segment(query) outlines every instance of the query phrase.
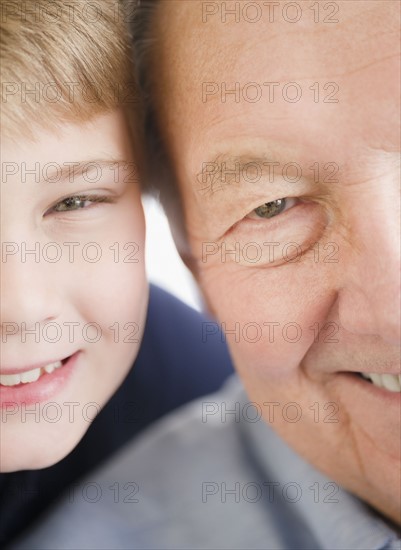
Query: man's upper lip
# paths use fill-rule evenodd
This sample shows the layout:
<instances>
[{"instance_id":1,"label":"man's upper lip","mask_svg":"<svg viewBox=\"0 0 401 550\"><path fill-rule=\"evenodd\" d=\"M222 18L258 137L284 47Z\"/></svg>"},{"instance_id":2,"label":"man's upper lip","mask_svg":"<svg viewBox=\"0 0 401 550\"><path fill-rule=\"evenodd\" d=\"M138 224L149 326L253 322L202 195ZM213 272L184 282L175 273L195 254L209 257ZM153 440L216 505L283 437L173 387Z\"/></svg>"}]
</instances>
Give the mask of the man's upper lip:
<instances>
[{"instance_id":1,"label":"man's upper lip","mask_svg":"<svg viewBox=\"0 0 401 550\"><path fill-rule=\"evenodd\" d=\"M341 373L343 372L347 373L364 374L368 375L369 374L377 374L382 375L386 374L395 375L399 375L401 374L401 370L400 369L392 371L390 370L381 371L371 369L373 370L364 370L340 371L336 371Z\"/></svg>"},{"instance_id":2,"label":"man's upper lip","mask_svg":"<svg viewBox=\"0 0 401 550\"><path fill-rule=\"evenodd\" d=\"M28 366L26 365L19 367L6 367L0 366L0 375L9 375L18 374L39 368L43 368L48 365L61 361L65 361L70 356L66 355L61 358L52 359L44 361L39 362Z\"/></svg>"}]
</instances>

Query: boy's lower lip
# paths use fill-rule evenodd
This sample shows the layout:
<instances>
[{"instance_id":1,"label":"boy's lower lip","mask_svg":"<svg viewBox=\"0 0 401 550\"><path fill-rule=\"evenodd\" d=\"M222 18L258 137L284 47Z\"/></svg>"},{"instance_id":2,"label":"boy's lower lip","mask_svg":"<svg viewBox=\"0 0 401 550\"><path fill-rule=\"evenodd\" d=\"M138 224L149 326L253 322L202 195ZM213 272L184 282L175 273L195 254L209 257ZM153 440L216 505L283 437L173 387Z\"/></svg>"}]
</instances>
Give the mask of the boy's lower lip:
<instances>
[{"instance_id":1,"label":"boy's lower lip","mask_svg":"<svg viewBox=\"0 0 401 550\"><path fill-rule=\"evenodd\" d=\"M61 368L54 371L50 374L44 374L35 382L25 384L21 384L17 386L0 386L0 408L20 406L21 405L31 405L49 400L57 395L65 385L73 373L75 366L82 352L78 351L68 358Z\"/></svg>"}]
</instances>

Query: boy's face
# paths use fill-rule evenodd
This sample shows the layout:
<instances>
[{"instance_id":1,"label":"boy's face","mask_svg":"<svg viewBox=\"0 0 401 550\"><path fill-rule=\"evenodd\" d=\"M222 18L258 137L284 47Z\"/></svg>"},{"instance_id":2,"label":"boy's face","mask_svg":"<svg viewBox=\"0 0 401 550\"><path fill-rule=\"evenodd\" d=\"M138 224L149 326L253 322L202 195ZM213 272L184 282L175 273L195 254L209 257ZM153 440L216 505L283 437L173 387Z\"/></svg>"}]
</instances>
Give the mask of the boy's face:
<instances>
[{"instance_id":1,"label":"boy's face","mask_svg":"<svg viewBox=\"0 0 401 550\"><path fill-rule=\"evenodd\" d=\"M136 357L144 325L148 295L143 256L145 232L137 175L130 147L129 133L122 112L116 111L80 125L63 125L58 133L37 132L36 142L1 140L2 179L1 184L1 227L2 249L1 280L1 320L2 324L0 397L1 403L0 458L1 471L41 468L53 464L69 453L81 439L95 415L120 385Z\"/></svg>"},{"instance_id":2,"label":"boy's face","mask_svg":"<svg viewBox=\"0 0 401 550\"><path fill-rule=\"evenodd\" d=\"M399 12L397 2L338 2L327 5L305 2L278 4L272 16L265 5L278 3L259 2L260 11L239 2L180 2L160 2L153 31L158 38L154 54L153 79L164 93L156 98L159 122L175 168L183 202L187 233L198 279L213 311L228 331L227 339L239 372L253 401L257 402L276 430L297 450L327 474L399 522L400 482L400 326L399 155L400 145ZM375 385L357 373L375 374Z\"/></svg>"}]
</instances>

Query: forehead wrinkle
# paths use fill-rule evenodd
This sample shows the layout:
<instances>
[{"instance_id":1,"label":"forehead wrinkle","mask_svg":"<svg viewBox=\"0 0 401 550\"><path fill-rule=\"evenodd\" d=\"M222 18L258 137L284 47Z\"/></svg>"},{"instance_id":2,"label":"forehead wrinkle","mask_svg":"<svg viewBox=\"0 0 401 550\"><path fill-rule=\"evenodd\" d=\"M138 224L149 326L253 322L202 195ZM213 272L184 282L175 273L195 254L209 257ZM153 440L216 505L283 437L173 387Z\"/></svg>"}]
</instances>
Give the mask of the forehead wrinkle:
<instances>
[{"instance_id":1,"label":"forehead wrinkle","mask_svg":"<svg viewBox=\"0 0 401 550\"><path fill-rule=\"evenodd\" d=\"M383 149L371 148L363 151L359 161L363 166L363 171L357 168L359 163L356 163L356 167L350 166L348 172L349 176L347 179L347 187L355 186L372 183L378 180L381 180L399 171L400 167L400 159L399 152L391 151L387 151ZM373 174L370 176L365 176L366 173Z\"/></svg>"},{"instance_id":2,"label":"forehead wrinkle","mask_svg":"<svg viewBox=\"0 0 401 550\"><path fill-rule=\"evenodd\" d=\"M317 71L319 72L297 73L292 73L291 76L275 76L276 81L270 81L264 78L259 82L256 83L262 86L266 83L266 84L291 78L299 83L300 82L325 78L342 78L355 75L359 73L372 68L376 65L386 62L393 59L399 60L399 53L397 50L394 54L384 55L367 63L363 63L364 60L360 60L360 64L342 71L334 72L330 71L326 72ZM213 96L209 96L207 100L207 104L221 103L221 95L215 93ZM239 93L242 93L247 87L250 82L246 82L243 86L240 81ZM204 84L204 82L199 80L200 84Z\"/></svg>"},{"instance_id":3,"label":"forehead wrinkle","mask_svg":"<svg viewBox=\"0 0 401 550\"><path fill-rule=\"evenodd\" d=\"M197 143L216 143L216 145L227 138L227 130L234 124L235 134L231 131L228 136L243 137L247 142L247 148L254 147L252 143L255 139L267 141L269 128L266 129L262 136L257 135L261 133L259 129L260 117L254 121L247 115L247 111L239 108L237 113L227 112L223 110L219 104L217 109L212 109L205 114L199 122L196 132ZM270 146L262 148L267 150L269 154L289 153L294 154L296 150L293 145L299 146L299 140L295 139L294 145L289 139L286 143L281 143L279 147L273 148ZM269 112L265 120L270 121L287 123L293 121L294 117L292 113L286 113L273 116ZM297 121L310 121L310 114L301 112L296 115ZM174 120L170 118L167 124L173 138L174 136ZM200 154L195 150L194 152L188 145L189 158L197 158ZM194 117L196 113L196 105L187 103L190 110ZM209 155L215 154L218 156L227 153L219 151L216 153L209 153ZM269 141L275 141L273 136ZM191 116L186 120L191 121ZM246 109L250 108L248 103ZM209 161L213 163L216 159ZM250 133L254 130L254 134ZM202 146L202 150L206 147ZM243 144L241 147L245 148Z\"/></svg>"},{"instance_id":4,"label":"forehead wrinkle","mask_svg":"<svg viewBox=\"0 0 401 550\"><path fill-rule=\"evenodd\" d=\"M262 86L265 83L287 80L304 81L325 78L341 78L356 74L392 59L399 60L399 47L395 47L394 53L385 54L385 52L378 52L374 59L366 63L366 56L351 56L347 51L347 56L343 56L333 59L331 50L327 49L317 54L317 49L315 46L310 53L313 58L312 67L305 67L302 71L293 70L293 67L284 67L280 73L277 73L277 67L274 68L275 74L259 77L255 82ZM242 83L240 79L243 76L238 61L240 54L245 57L247 49L251 49L251 46L245 49L238 44L237 52L237 56L233 56L230 64L225 57L224 70L226 75L230 75L231 79L239 81L241 93L250 82ZM197 72L198 79L194 78L192 81L192 87L205 83L205 68L209 69L207 78L214 78L217 74L221 74L221 65L219 66L217 62L210 63L209 59L203 59L202 64L203 70ZM361 54L366 51L364 45L368 46L371 37L367 37L364 41L359 44ZM219 94L209 96L207 102L222 101ZM329 56L334 66L328 68L325 62ZM274 58L269 58L269 64L274 66ZM247 70L252 67L252 63L247 65ZM278 57L282 56L285 52L281 52ZM276 66L282 65L282 63L277 62ZM268 71L268 67L266 67L266 74ZM309 65L312 60L308 60ZM381 35L378 32L376 36ZM306 56L309 52L305 52ZM260 66L258 70L260 73Z\"/></svg>"},{"instance_id":5,"label":"forehead wrinkle","mask_svg":"<svg viewBox=\"0 0 401 550\"><path fill-rule=\"evenodd\" d=\"M383 17L377 18L377 3L364 9L358 8L358 17L352 12L348 15L347 11L342 13L343 23L341 27L325 28L315 26L294 28L275 26L279 30L273 34L264 33L263 38L264 46L275 40L276 44L269 55L269 63L277 70L283 62L276 63L275 59L287 53L292 53L285 56L292 64L303 66L303 63L292 63L295 57L310 56L321 60L322 69L327 67L327 59L333 65L329 72L291 74L291 78L304 79L325 76L339 77L363 69L366 56L366 47L376 37L381 37L388 42L390 35L397 33L396 17L383 21ZM238 41L238 32L232 33L233 29L245 30L249 36L250 30L242 23L230 23L217 27L218 23L209 22L205 31L196 33L196 40L203 39L191 53L194 57L190 71L200 77L220 73L221 65L224 56L224 70L226 74L237 68L240 55L249 57L249 51L253 56L248 60L247 68L253 66L255 42L260 46L257 32L248 40ZM181 68L183 68L182 59L188 54L182 46L184 41L181 33L169 33L170 44L175 46L175 57L181 59ZM339 41L343 44L342 52L347 55L339 56L337 49L333 53L333 43ZM194 45L195 38L184 34L186 44ZM370 23L375 16L376 25L372 32L372 26L366 27L365 23ZM195 20L196 13L185 9L190 17ZM192 26L202 28L202 24L196 19ZM291 67L287 67L282 73L284 77ZM338 70L345 65L350 65L346 70ZM214 49L214 55L210 55L211 48ZM299 37L295 44L293 37ZM280 80L281 75L273 75ZM378 24L381 30L376 31ZM309 38L313 32L313 39ZM335 41L330 38L336 37Z\"/></svg>"},{"instance_id":6,"label":"forehead wrinkle","mask_svg":"<svg viewBox=\"0 0 401 550\"><path fill-rule=\"evenodd\" d=\"M196 14L191 8L192 2L178 2L176 13L165 4L163 22L163 36L158 53L162 55L167 43L171 48L169 52L164 52L164 63L155 63L161 71L167 89L175 83L174 89L176 93L169 94L170 99L168 112L162 108L165 135L171 138L170 150L175 158L182 160L182 155L178 156L179 144L174 138L175 119L174 112L184 99L189 114L183 122L184 126L193 126L187 137L186 157L191 160L199 158L199 152L209 140L211 128L220 124L227 125L227 131L233 120L229 122L227 112L219 111L219 94L209 97L211 110L207 113L207 105L200 105L204 110L203 116L197 117L196 105L201 101L194 101L193 91L207 69L210 81L217 70L221 80L226 80L232 75L226 74L227 69L238 66L240 59L234 57L240 53L245 52L248 58L253 49L254 40L241 40L242 25L229 25L234 29L238 29L235 35L224 31L224 27L211 24L208 31L200 32L202 25L195 22ZM313 52L331 64L331 70L338 68L334 74L339 77L353 72L357 73L370 68L373 72L380 61L396 57L387 53L395 50L394 43L398 15L384 13L376 7L380 4L376 3L341 12L345 19L337 29L338 33L334 35L332 28L329 35L322 27L311 26L311 29L300 29L300 36ZM234 41L227 59L221 59L216 53L219 49L219 41L225 41L228 36ZM271 34L265 32L258 50L266 44L273 44L273 35L279 43L279 33ZM272 117L266 110L266 120L288 120L292 117ZM194 26L198 27L197 36L188 34L185 30ZM287 36L282 38L292 42L296 33L287 31ZM188 179L193 180L195 171L191 169L188 175L188 165L185 171ZM268 59L270 65L274 67L274 52L273 48ZM288 52L296 53L296 44L289 43ZM178 72L175 79L169 61L173 62ZM158 94L159 105L168 99L162 94ZM351 161L341 147L339 154L344 153L344 162ZM334 42L339 43L339 51L332 52ZM184 34L180 33L178 23L184 23ZM194 122L197 128L195 138L192 131ZM286 53L280 45L280 57ZM302 113L297 112L297 121L302 117ZM294 69L302 65L292 62ZM322 70L327 69L327 64L321 64ZM182 3L188 8L181 11ZM180 22L178 15L185 15ZM311 70L305 67L304 73ZM303 119L308 120L307 112ZM263 55L259 55L259 59L263 60ZM217 133L213 138L219 139ZM276 79L274 74L270 80Z\"/></svg>"},{"instance_id":7,"label":"forehead wrinkle","mask_svg":"<svg viewBox=\"0 0 401 550\"><path fill-rule=\"evenodd\" d=\"M394 58L399 59L399 53L395 53L385 56L381 57L370 62L355 68L351 70L345 70L347 71L334 74L330 74L331 77L342 77L351 75L355 75L357 73L373 67L378 64L382 63ZM315 79L315 76L311 77Z\"/></svg>"}]
</instances>

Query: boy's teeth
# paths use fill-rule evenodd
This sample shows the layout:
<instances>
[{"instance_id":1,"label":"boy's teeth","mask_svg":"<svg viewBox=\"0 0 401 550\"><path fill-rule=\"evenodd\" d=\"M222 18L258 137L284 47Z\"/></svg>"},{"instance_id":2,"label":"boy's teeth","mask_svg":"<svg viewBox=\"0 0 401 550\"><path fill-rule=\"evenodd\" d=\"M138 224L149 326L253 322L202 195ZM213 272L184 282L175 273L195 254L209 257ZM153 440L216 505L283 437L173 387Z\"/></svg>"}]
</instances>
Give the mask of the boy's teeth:
<instances>
[{"instance_id":1,"label":"boy's teeth","mask_svg":"<svg viewBox=\"0 0 401 550\"><path fill-rule=\"evenodd\" d=\"M362 373L362 376L367 379L372 381L375 386L383 388L393 392L401 392L401 375L369 373Z\"/></svg>"},{"instance_id":2,"label":"boy's teeth","mask_svg":"<svg viewBox=\"0 0 401 550\"><path fill-rule=\"evenodd\" d=\"M0 385L7 386L15 386L21 384L31 383L37 381L42 374L47 373L51 373L62 366L62 361L58 361L47 365L43 368L37 368L21 373L17 374L5 375L0 375Z\"/></svg>"},{"instance_id":3,"label":"boy's teeth","mask_svg":"<svg viewBox=\"0 0 401 550\"><path fill-rule=\"evenodd\" d=\"M14 374L12 375L0 375L0 384L4 386L12 386L17 385L21 383L21 376L18 374Z\"/></svg>"},{"instance_id":4,"label":"boy's teeth","mask_svg":"<svg viewBox=\"0 0 401 550\"><path fill-rule=\"evenodd\" d=\"M61 361L56 361L58 362L52 363L44 367L44 369L47 373L51 373L56 369L62 366L62 365Z\"/></svg>"},{"instance_id":5,"label":"boy's teeth","mask_svg":"<svg viewBox=\"0 0 401 550\"><path fill-rule=\"evenodd\" d=\"M23 383L27 383L34 382L39 379L41 372L41 368L37 368L23 373L22 372L20 376L22 384Z\"/></svg>"}]
</instances>

